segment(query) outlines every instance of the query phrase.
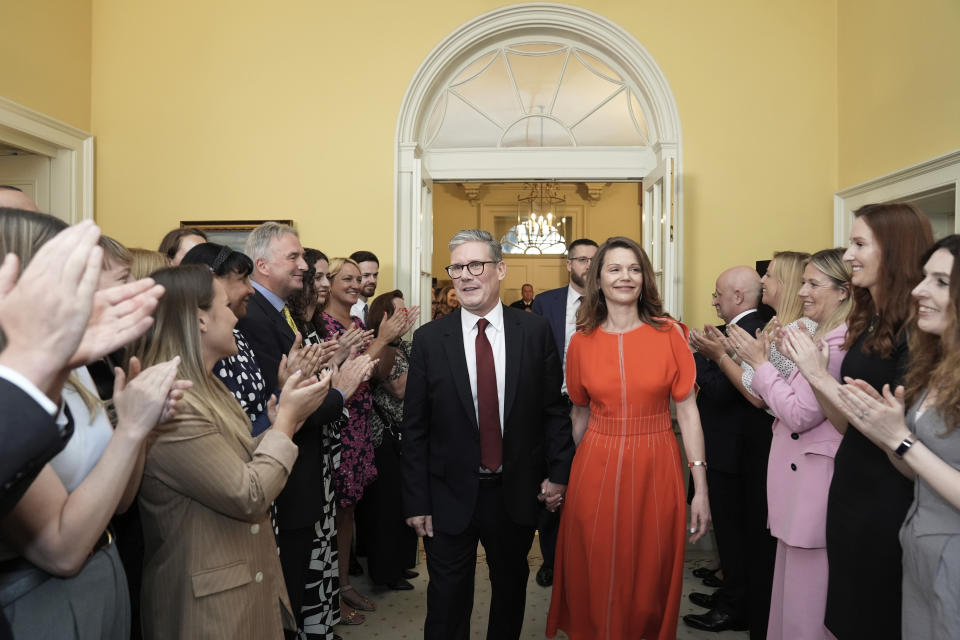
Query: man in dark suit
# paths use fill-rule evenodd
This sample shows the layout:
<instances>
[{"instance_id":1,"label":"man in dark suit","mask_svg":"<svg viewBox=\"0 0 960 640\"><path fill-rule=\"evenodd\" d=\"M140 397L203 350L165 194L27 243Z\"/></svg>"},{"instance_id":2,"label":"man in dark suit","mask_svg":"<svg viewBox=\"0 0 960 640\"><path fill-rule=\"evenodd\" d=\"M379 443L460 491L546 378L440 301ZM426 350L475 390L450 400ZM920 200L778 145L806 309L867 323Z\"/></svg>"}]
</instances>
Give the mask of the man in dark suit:
<instances>
[{"instance_id":1,"label":"man in dark suit","mask_svg":"<svg viewBox=\"0 0 960 640\"><path fill-rule=\"evenodd\" d=\"M457 291L461 309L427 324L415 333L404 404L403 441L404 509L408 522L424 539L429 575L425 636L426 640L467 640L473 601L477 541L484 545L493 588L487 633L488 640L518 639L524 616L526 583L529 575L527 559L538 517L538 498L554 511L562 503L574 450L568 410L559 393L562 377L558 354L548 324L542 317L506 307L500 301L500 284L506 272L499 243L486 231L467 230L457 233L450 242L451 264L447 269Z\"/></svg>"},{"instance_id":2,"label":"man in dark suit","mask_svg":"<svg viewBox=\"0 0 960 640\"><path fill-rule=\"evenodd\" d=\"M708 466L707 476L714 527L723 575L723 587L713 595L694 593L689 597L696 604L711 608L707 613L686 615L682 618L687 625L703 630L750 629L751 638L765 638L771 592L776 543L766 527L766 469L772 435L772 416L746 399L724 372L723 367L731 367L733 374L739 375L740 368L720 348L696 352L698 393L697 403L702 419ZM760 277L753 268L742 266L729 269L718 276L713 302L719 316L726 324L719 329L725 334L727 325L736 324L752 335L766 323L757 311L761 296ZM698 334L694 334L693 343L697 344Z\"/></svg>"},{"instance_id":3,"label":"man in dark suit","mask_svg":"<svg viewBox=\"0 0 960 640\"><path fill-rule=\"evenodd\" d=\"M302 279L307 267L298 235L292 227L268 221L254 229L248 237L245 251L254 263L251 283L255 291L247 306L247 313L238 323L238 327L247 339L259 363L266 387L271 392L278 387L278 372L281 360L290 350L295 340L295 326L286 306L286 300L303 286ZM307 421L293 439L299 448L299 455L283 490L276 500L278 520L280 558L291 606L300 628L303 624L302 605L315 525L322 515L323 502L317 495L323 485L321 458L322 425L335 419L343 409L343 395L333 388L321 406Z\"/></svg>"},{"instance_id":4,"label":"man in dark suit","mask_svg":"<svg viewBox=\"0 0 960 640\"><path fill-rule=\"evenodd\" d=\"M532 284L526 283L521 286L521 299L514 302L509 305L512 308L518 309L522 311L529 312L533 311L532 307L535 299L534 289Z\"/></svg>"},{"instance_id":5,"label":"man in dark suit","mask_svg":"<svg viewBox=\"0 0 960 640\"><path fill-rule=\"evenodd\" d=\"M582 238L574 241L568 246L566 264L569 275L569 285L543 292L534 299L532 309L534 313L545 316L549 321L558 353L561 357L561 368L565 365L566 350L576 327L576 314L585 290L585 276L598 249L597 243L590 239ZM543 509L538 526L540 546L544 562L536 574L536 583L543 587L552 586L554 560L559 521L559 514ZM565 400L569 402L564 379L561 391Z\"/></svg>"}]
</instances>

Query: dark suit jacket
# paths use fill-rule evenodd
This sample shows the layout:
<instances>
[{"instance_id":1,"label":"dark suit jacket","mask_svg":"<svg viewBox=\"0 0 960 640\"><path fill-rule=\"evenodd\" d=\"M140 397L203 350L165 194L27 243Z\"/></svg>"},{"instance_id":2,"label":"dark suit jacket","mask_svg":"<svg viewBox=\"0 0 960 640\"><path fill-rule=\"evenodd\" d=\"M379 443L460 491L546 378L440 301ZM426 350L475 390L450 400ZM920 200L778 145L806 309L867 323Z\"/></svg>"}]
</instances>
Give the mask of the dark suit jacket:
<instances>
[{"instance_id":1,"label":"dark suit jacket","mask_svg":"<svg viewBox=\"0 0 960 640\"><path fill-rule=\"evenodd\" d=\"M563 365L566 322L566 306L567 296L569 285L544 292L534 298L532 311L547 318L549 322L554 338L557 351Z\"/></svg>"},{"instance_id":2,"label":"dark suit jacket","mask_svg":"<svg viewBox=\"0 0 960 640\"><path fill-rule=\"evenodd\" d=\"M698 353L694 357L696 365L699 390L697 402L704 434L707 461L711 469L737 474L748 464L753 464L758 456L762 458L765 466L770 443L773 418L762 409L755 408L734 386L716 363ZM754 311L740 319L736 324L752 335L765 324L760 315ZM725 326L720 329L726 334Z\"/></svg>"},{"instance_id":3,"label":"dark suit jacket","mask_svg":"<svg viewBox=\"0 0 960 640\"><path fill-rule=\"evenodd\" d=\"M277 499L278 526L282 529L292 529L310 527L322 516L323 501L317 497L323 486L321 458L322 426L338 418L343 408L342 398L338 392L331 390L321 406L306 422L293 439L299 448L299 455L285 486ZM267 389L271 392L277 388L277 373L282 356L288 353L295 339L295 335L283 317L258 290L248 304L246 316L237 323L253 350L259 364Z\"/></svg>"},{"instance_id":4,"label":"dark suit jacket","mask_svg":"<svg viewBox=\"0 0 960 640\"><path fill-rule=\"evenodd\" d=\"M0 404L3 408L0 424L0 508L0 517L4 516L14 507L46 463L64 448L65 443L53 418L21 388L5 379L0 378Z\"/></svg>"},{"instance_id":5,"label":"dark suit jacket","mask_svg":"<svg viewBox=\"0 0 960 640\"><path fill-rule=\"evenodd\" d=\"M424 325L415 333L405 395L402 456L404 513L407 517L432 514L435 530L454 535L463 532L472 518L479 490L480 438L464 350L460 310ZM503 447L503 493L506 512L515 523L532 527L537 526L539 485L546 476L554 483L567 484L574 448L567 406L560 395L561 368L548 323L538 315L504 307L505 355L505 385Z\"/></svg>"}]
</instances>

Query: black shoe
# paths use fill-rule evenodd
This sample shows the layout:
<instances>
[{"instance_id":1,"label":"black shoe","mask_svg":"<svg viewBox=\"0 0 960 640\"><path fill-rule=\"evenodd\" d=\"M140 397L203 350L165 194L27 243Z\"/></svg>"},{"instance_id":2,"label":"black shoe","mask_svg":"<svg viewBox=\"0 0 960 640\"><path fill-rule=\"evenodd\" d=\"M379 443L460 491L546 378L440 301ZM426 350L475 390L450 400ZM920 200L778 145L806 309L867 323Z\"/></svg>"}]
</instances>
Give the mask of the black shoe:
<instances>
[{"instance_id":1,"label":"black shoe","mask_svg":"<svg viewBox=\"0 0 960 640\"><path fill-rule=\"evenodd\" d=\"M706 631L715 632L719 632L727 630L735 630L740 631L747 630L748 626L745 621L736 619L731 615L720 611L716 609L712 609L704 614L690 614L683 616L684 623L693 628Z\"/></svg>"},{"instance_id":2,"label":"black shoe","mask_svg":"<svg viewBox=\"0 0 960 640\"><path fill-rule=\"evenodd\" d=\"M405 579L402 578L392 582L385 585L388 589L400 591L413 590L414 586L409 582Z\"/></svg>"},{"instance_id":3,"label":"black shoe","mask_svg":"<svg viewBox=\"0 0 960 640\"><path fill-rule=\"evenodd\" d=\"M351 558L350 562L349 571L349 576L358 576L363 575L364 571L362 566L355 558Z\"/></svg>"},{"instance_id":4,"label":"black shoe","mask_svg":"<svg viewBox=\"0 0 960 640\"><path fill-rule=\"evenodd\" d=\"M418 577L420 574L416 571L411 570L406 568L403 572L403 578L408 579L412 579Z\"/></svg>"},{"instance_id":5,"label":"black shoe","mask_svg":"<svg viewBox=\"0 0 960 640\"><path fill-rule=\"evenodd\" d=\"M689 594L689 600L696 605L708 609L713 609L716 605L718 597L717 597L716 593L709 594L697 592L693 592Z\"/></svg>"},{"instance_id":6,"label":"black shoe","mask_svg":"<svg viewBox=\"0 0 960 640\"><path fill-rule=\"evenodd\" d=\"M541 566L536 575L535 579L536 583L542 587L550 587L553 583L553 567Z\"/></svg>"},{"instance_id":7,"label":"black shoe","mask_svg":"<svg viewBox=\"0 0 960 640\"><path fill-rule=\"evenodd\" d=\"M723 581L719 578L714 575L710 575L702 579L702 583L706 586L712 588L721 588L723 585Z\"/></svg>"},{"instance_id":8,"label":"black shoe","mask_svg":"<svg viewBox=\"0 0 960 640\"><path fill-rule=\"evenodd\" d=\"M703 579L709 576L714 576L719 569L711 569L704 567L700 567L692 570L692 575L699 579Z\"/></svg>"}]
</instances>

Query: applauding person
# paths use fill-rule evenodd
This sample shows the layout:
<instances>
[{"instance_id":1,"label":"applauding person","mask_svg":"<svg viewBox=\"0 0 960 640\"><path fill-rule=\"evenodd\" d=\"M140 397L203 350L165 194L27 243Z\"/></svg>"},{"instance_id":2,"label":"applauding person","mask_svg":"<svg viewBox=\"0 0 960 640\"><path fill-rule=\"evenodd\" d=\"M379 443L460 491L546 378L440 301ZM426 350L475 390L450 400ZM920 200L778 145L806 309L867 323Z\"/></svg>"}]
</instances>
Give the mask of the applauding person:
<instances>
[{"instance_id":1,"label":"applauding person","mask_svg":"<svg viewBox=\"0 0 960 640\"><path fill-rule=\"evenodd\" d=\"M768 640L824 640L829 637L823 623L827 590L826 517L827 495L833 473L833 458L842 438L824 414L810 385L790 361L791 371L785 378L770 359L772 353L765 333L759 341L734 324L729 329L729 340L744 363L752 366L752 391L757 393L775 415L767 476L768 515L771 532L777 539L777 553L767 636ZM830 347L828 369L837 380L845 352L842 348L847 330L845 320L851 307L849 266L842 261L843 249L829 249L814 254L806 263L799 293L805 316L815 328L814 339L822 339Z\"/></svg>"},{"instance_id":2,"label":"applauding person","mask_svg":"<svg viewBox=\"0 0 960 640\"><path fill-rule=\"evenodd\" d=\"M881 448L905 477L916 479L914 499L899 534L903 549L903 638L960 638L960 592L956 578L960 569L960 394L960 235L951 235L937 242L924 256L923 280L912 291L916 304L910 337L910 363L906 376L906 390L884 385L882 399L866 382L849 380L840 390L843 411L855 428ZM904 406L910 407L904 421Z\"/></svg>"},{"instance_id":3,"label":"applauding person","mask_svg":"<svg viewBox=\"0 0 960 640\"><path fill-rule=\"evenodd\" d=\"M323 400L329 388L329 375L307 383L299 372L288 379L274 413L271 428L258 438L251 437L249 418L212 370L216 362L237 352L232 330L236 322L224 287L206 267L190 266L161 270L154 275L167 292L157 309L155 326L131 349L147 365L167 358L174 353L182 354L181 373L194 384L183 399L182 414L158 428L158 438L148 451L140 499L146 545L142 610L144 638L283 638L283 628L294 629L296 624L290 611L275 542L267 515L268 505L282 490L299 451L291 438Z\"/></svg>"}]
</instances>

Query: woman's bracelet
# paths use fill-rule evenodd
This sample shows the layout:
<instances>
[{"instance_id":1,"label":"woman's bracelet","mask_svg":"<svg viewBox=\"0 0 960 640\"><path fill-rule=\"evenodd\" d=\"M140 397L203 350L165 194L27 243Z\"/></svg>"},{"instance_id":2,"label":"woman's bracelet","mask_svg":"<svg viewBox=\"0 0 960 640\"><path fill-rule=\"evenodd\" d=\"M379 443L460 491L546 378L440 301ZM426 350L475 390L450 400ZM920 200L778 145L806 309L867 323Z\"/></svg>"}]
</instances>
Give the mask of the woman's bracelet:
<instances>
[{"instance_id":1,"label":"woman's bracelet","mask_svg":"<svg viewBox=\"0 0 960 640\"><path fill-rule=\"evenodd\" d=\"M705 461L701 460L694 460L688 462L688 468L692 468L694 467L701 466L705 468L706 470L707 464Z\"/></svg>"}]
</instances>

